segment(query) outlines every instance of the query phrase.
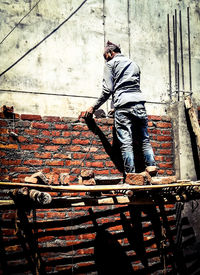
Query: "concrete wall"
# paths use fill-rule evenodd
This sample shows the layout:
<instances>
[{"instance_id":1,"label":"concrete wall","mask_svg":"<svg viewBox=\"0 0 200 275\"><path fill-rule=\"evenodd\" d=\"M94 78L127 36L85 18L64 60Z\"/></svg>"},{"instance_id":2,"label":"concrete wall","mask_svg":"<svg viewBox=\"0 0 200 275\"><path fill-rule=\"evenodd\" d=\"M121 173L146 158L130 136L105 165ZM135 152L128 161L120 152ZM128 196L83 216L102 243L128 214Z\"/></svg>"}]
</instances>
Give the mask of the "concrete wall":
<instances>
[{"instance_id":1,"label":"concrete wall","mask_svg":"<svg viewBox=\"0 0 200 275\"><path fill-rule=\"evenodd\" d=\"M121 45L123 53L134 59L139 65L142 71L141 80L141 87L148 101L147 106L149 114L165 115L168 96L167 14L170 13L170 25L172 29L172 17L175 9L182 11L185 71L185 88L189 90L188 81L188 64L187 41L187 27L186 8L190 6L191 30L192 74L194 97L198 100L200 73L199 67L200 59L199 54L200 26L199 22L200 14L199 1L173 1L157 0L153 1L127 0L116 1L112 0L91 0L86 2L74 16L56 32L37 48L29 54L0 78L0 102L9 106L14 105L16 113L38 113L42 115L77 116L81 111L90 106L101 92L101 85L104 61L102 55L104 42L108 39ZM5 70L25 53L40 41L65 19L80 5L81 1L48 0L42 0L5 40L0 45L0 53L1 57L0 72ZM38 1L34 0L12 1L8 0L0 3L0 40L2 40L21 18L30 11ZM105 104L105 109L110 106Z\"/></svg>"}]
</instances>

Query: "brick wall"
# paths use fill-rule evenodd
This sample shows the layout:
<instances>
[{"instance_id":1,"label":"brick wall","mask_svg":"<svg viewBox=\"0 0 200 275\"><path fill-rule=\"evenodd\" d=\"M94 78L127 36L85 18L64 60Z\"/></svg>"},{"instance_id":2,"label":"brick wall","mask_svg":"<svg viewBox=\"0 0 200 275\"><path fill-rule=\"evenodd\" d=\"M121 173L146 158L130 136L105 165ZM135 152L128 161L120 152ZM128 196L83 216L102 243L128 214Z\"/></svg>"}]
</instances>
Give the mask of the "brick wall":
<instances>
[{"instance_id":1,"label":"brick wall","mask_svg":"<svg viewBox=\"0 0 200 275\"><path fill-rule=\"evenodd\" d=\"M1 217L0 232L1 258L1 273L10 274L32 274L35 265L33 259L37 253L41 268L40 274L100 274L129 274L133 267L136 274L158 274L164 268L162 255L166 254L166 269L171 270L171 259L173 244L173 237L175 233L174 206L169 204L164 210L162 206L146 206L117 205L113 206L76 207L53 209L38 209L25 214L24 220L28 223L29 233L24 230L16 232L15 225L16 209L0 210ZM54 179L54 184L59 184L59 173L64 172L70 173L70 179L72 183L77 184L81 169L86 168L93 168L96 175L121 175L122 169L119 148L113 130L113 119L98 119L91 124L80 123L76 119L55 117L42 117L38 115L15 115L14 126L13 120L5 119L1 114L0 125L1 129L0 146L0 177L1 181L23 182L25 177L41 169L46 173L52 172L56 175ZM173 136L171 120L167 117L149 116L149 131L153 148L155 153L160 175L174 175L173 160ZM138 170L140 170L141 156L136 142ZM9 199L8 195L4 189L1 193L1 199ZM164 250L160 249L160 241L164 239L166 246ZM50 193L54 196L69 196L74 194L66 194ZM18 137L14 138L8 134L12 131L16 132ZM166 239L162 236L166 235Z\"/></svg>"},{"instance_id":2,"label":"brick wall","mask_svg":"<svg viewBox=\"0 0 200 275\"><path fill-rule=\"evenodd\" d=\"M88 126L84 123L77 122L75 119L55 117L42 117L38 115L23 115L16 115L14 126L14 130L18 135L17 139L10 136L9 132L13 131L13 121L6 119L0 119L1 134L0 141L0 154L1 170L0 179L18 182L24 182L24 177L36 171L41 169L45 172L53 171L58 173L63 172L71 172L71 180L75 183L82 167L87 168L93 168L96 174L111 175L121 173L115 167L120 163L117 163L119 152L119 147L112 143L112 133L113 119L97 119L96 122L99 129L95 136L95 125L91 125L92 131L88 130ZM173 165L173 150L172 125L169 117L149 116L149 131L152 145L156 156L156 160L160 169L159 175L170 175L174 174ZM104 145L102 147L102 140Z\"/></svg>"}]
</instances>

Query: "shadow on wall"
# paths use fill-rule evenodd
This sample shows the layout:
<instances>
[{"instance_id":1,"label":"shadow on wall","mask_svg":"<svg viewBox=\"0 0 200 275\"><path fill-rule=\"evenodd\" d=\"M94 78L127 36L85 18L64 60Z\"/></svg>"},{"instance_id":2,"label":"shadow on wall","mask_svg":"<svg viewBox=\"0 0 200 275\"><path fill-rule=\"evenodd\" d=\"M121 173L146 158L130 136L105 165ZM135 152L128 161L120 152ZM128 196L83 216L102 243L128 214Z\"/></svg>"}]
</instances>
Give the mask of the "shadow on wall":
<instances>
[{"instance_id":1,"label":"shadow on wall","mask_svg":"<svg viewBox=\"0 0 200 275\"><path fill-rule=\"evenodd\" d=\"M11 211L2 213L1 222L0 240L1 244L1 267L4 274L50 274L121 274L162 274L163 270L168 274L177 274L175 269L174 260L174 244L173 240L175 233L175 222L174 217L175 211L173 208L165 209L163 205L156 207L152 205L140 206L108 207L104 210L97 208L95 212L90 208L83 213L82 207L82 216L78 216L75 210L71 208L60 211L66 214L66 218L62 219L56 220L60 213L57 208L55 212L55 220L37 220L37 211L35 209L31 215L21 208L17 212L17 219L9 218Z\"/></svg>"},{"instance_id":2,"label":"shadow on wall","mask_svg":"<svg viewBox=\"0 0 200 275\"><path fill-rule=\"evenodd\" d=\"M95 120L90 118L91 119L85 119L85 121L88 127L93 133L99 137L106 152L110 157L117 169L121 172L124 170L122 157L121 155L120 146L116 133L115 127L113 125L113 139L112 144L111 144L106 136L101 130L96 123ZM138 136L134 136L133 139L133 143L135 160L135 164L136 172L141 172L145 170L143 153L142 152L142 146L140 142L140 138Z\"/></svg>"}]
</instances>

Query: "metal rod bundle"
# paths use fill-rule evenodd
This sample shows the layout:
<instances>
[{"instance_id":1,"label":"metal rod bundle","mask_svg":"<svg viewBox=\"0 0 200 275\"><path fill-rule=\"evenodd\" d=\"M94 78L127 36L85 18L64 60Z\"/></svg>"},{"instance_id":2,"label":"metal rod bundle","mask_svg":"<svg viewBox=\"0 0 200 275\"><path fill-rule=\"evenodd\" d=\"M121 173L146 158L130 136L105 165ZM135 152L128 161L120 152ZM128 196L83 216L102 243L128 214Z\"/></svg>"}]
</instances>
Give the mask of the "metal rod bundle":
<instances>
[{"instance_id":1,"label":"metal rod bundle","mask_svg":"<svg viewBox=\"0 0 200 275\"><path fill-rule=\"evenodd\" d=\"M173 18L172 27L173 41L173 45L172 49L171 49L170 26L170 17L168 13L167 15L167 19L168 41L168 56L169 84L169 97L171 101L173 93L177 96L177 100L180 101L181 97L181 93L184 96L189 93L191 96L192 92L192 79L191 60L191 56L190 33L190 20L189 7L187 7L187 31L188 42L189 76L189 91L185 91L185 87L184 62L183 44L182 21L182 14L180 10L179 13L179 18L177 18L177 11L175 8L175 12L172 18ZM171 51L172 50L173 50L174 60L174 91L172 89L172 68ZM179 32L179 41L178 38L178 30ZM179 23L178 21L177 19L179 19ZM178 27L179 24L179 29ZM180 62L179 60L180 57Z\"/></svg>"}]
</instances>

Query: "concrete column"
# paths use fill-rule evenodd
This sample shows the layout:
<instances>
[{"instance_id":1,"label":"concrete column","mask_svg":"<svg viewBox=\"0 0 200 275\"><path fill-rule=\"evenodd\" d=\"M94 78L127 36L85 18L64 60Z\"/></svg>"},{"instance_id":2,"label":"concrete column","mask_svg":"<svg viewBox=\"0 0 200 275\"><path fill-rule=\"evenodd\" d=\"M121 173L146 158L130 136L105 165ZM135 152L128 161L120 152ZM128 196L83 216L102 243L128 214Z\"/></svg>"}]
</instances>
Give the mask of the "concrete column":
<instances>
[{"instance_id":1,"label":"concrete column","mask_svg":"<svg viewBox=\"0 0 200 275\"><path fill-rule=\"evenodd\" d=\"M173 125L174 139L174 145L175 165L175 169L177 178L181 179L185 179L196 180L197 178L195 169L195 165L193 155L190 133L189 133L186 119L184 102L178 102L171 104L169 108L169 115L171 116Z\"/></svg>"}]
</instances>

